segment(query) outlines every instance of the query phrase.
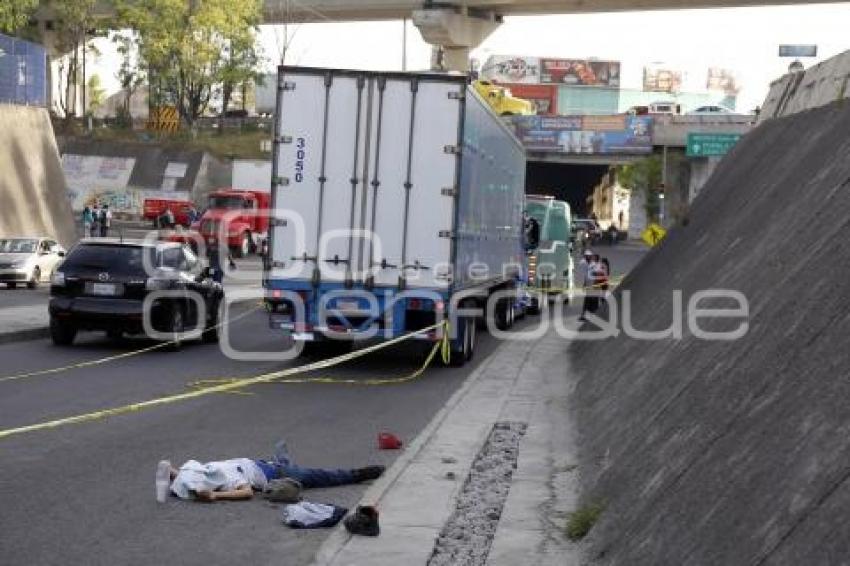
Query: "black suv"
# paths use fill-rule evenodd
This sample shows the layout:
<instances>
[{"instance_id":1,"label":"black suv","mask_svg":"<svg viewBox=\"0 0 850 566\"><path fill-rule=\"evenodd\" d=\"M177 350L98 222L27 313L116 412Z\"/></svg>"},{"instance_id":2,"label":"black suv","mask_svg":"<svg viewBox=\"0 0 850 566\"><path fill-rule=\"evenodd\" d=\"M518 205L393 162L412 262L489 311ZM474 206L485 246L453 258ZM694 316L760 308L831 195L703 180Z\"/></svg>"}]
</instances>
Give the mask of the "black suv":
<instances>
[{"instance_id":1,"label":"black suv","mask_svg":"<svg viewBox=\"0 0 850 566\"><path fill-rule=\"evenodd\" d=\"M70 345L79 330L105 330L110 338L119 338L123 333L134 334L146 333L143 322L145 298L152 292L165 290L162 297L156 297L149 303L151 328L161 335L153 337L169 340L172 349L178 349L186 330L201 329L204 341L215 342L218 338L218 313L224 290L209 277L209 271L189 248L179 243L101 239L82 241L73 248L53 275L50 291L51 297L49 308L51 337L56 345ZM199 321L199 302L205 306L206 320Z\"/></svg>"}]
</instances>

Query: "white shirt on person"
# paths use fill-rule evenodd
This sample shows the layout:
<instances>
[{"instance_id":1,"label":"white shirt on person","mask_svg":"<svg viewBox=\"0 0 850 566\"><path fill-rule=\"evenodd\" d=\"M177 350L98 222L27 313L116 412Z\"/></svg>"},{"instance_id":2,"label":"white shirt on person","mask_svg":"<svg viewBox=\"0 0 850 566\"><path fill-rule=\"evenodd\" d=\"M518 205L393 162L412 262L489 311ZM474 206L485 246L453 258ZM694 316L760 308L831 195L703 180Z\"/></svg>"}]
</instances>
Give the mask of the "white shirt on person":
<instances>
[{"instance_id":1,"label":"white shirt on person","mask_svg":"<svg viewBox=\"0 0 850 566\"><path fill-rule=\"evenodd\" d=\"M192 498L192 491L231 491L249 485L256 490L263 490L267 485L267 480L264 474L255 461L247 458L240 458L221 461L216 461L203 464L194 460L187 461L180 468L177 475L171 483L171 491L180 498L187 499Z\"/></svg>"}]
</instances>

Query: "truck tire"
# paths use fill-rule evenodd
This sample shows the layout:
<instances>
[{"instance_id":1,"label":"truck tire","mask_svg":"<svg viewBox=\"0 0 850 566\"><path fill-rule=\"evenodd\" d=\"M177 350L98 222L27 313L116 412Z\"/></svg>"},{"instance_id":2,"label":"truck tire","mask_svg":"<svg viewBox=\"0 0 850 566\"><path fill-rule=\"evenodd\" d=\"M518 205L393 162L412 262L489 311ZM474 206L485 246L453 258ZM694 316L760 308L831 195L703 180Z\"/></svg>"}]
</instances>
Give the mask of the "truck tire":
<instances>
[{"instance_id":1,"label":"truck tire","mask_svg":"<svg viewBox=\"0 0 850 566\"><path fill-rule=\"evenodd\" d=\"M470 361L473 359L477 344L477 327L474 320L470 324L468 333L467 342L468 343L466 353L466 361Z\"/></svg>"},{"instance_id":2,"label":"truck tire","mask_svg":"<svg viewBox=\"0 0 850 566\"><path fill-rule=\"evenodd\" d=\"M474 340L474 336L476 324L474 318L466 318L458 320L458 339L451 342L450 355L447 365L451 367L462 367L470 357L470 339Z\"/></svg>"},{"instance_id":3,"label":"truck tire","mask_svg":"<svg viewBox=\"0 0 850 566\"><path fill-rule=\"evenodd\" d=\"M514 307L514 301L510 298L502 298L499 305L497 305L495 313L495 324L497 329L502 331L510 329L513 326L516 315Z\"/></svg>"},{"instance_id":4,"label":"truck tire","mask_svg":"<svg viewBox=\"0 0 850 566\"><path fill-rule=\"evenodd\" d=\"M73 323L59 320L51 316L50 321L50 332L51 338L54 344L63 346L72 344L77 333L77 328Z\"/></svg>"}]
</instances>

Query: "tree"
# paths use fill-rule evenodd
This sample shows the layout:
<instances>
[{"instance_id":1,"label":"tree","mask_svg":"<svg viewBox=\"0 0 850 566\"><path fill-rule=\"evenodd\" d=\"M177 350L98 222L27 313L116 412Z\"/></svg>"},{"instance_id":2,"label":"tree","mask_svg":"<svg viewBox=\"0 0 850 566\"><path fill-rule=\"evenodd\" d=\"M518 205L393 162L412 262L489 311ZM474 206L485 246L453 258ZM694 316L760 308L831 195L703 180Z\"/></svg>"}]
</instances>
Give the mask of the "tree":
<instances>
[{"instance_id":1,"label":"tree","mask_svg":"<svg viewBox=\"0 0 850 566\"><path fill-rule=\"evenodd\" d=\"M123 98L116 110L116 117L119 124L128 127L132 125L131 104L133 95L145 82L145 73L138 60L137 38L129 34L115 34L112 39L116 46L117 51L121 59L121 63L115 75L121 86Z\"/></svg>"},{"instance_id":2,"label":"tree","mask_svg":"<svg viewBox=\"0 0 850 566\"><path fill-rule=\"evenodd\" d=\"M96 21L95 9L99 0L61 0L53 4L55 15L54 29L56 34L56 48L61 53L70 53L60 63L60 85L64 85L59 91L58 103L66 117L76 115L76 96L80 84L86 85L85 65L83 64L81 73L80 56L81 47L83 60L86 55L86 47L89 31L95 27Z\"/></svg>"},{"instance_id":3,"label":"tree","mask_svg":"<svg viewBox=\"0 0 850 566\"><path fill-rule=\"evenodd\" d=\"M96 73L89 78L87 82L88 99L89 101L88 113L93 115L105 102L105 91L102 87L100 78Z\"/></svg>"},{"instance_id":4,"label":"tree","mask_svg":"<svg viewBox=\"0 0 850 566\"><path fill-rule=\"evenodd\" d=\"M17 31L26 25L38 6L40 0L2 0L0 3L0 32L11 34Z\"/></svg>"},{"instance_id":5,"label":"tree","mask_svg":"<svg viewBox=\"0 0 850 566\"><path fill-rule=\"evenodd\" d=\"M221 115L226 115L235 87L244 87L249 82L258 80L261 76L257 71L260 57L255 45L253 33L236 40L229 41L225 56L225 60L221 73L222 102Z\"/></svg>"},{"instance_id":6,"label":"tree","mask_svg":"<svg viewBox=\"0 0 850 566\"><path fill-rule=\"evenodd\" d=\"M631 191L644 193L646 200L646 210L649 218L657 218L659 210L658 191L661 185L662 177L662 161L659 155L652 155L630 164L617 167L617 177L620 184Z\"/></svg>"},{"instance_id":7,"label":"tree","mask_svg":"<svg viewBox=\"0 0 850 566\"><path fill-rule=\"evenodd\" d=\"M135 0L126 2L120 7L119 14L136 32L139 38L139 56L148 73L152 98L157 104L162 100L170 100L177 108L181 118L190 125L205 111L216 89L227 82L233 87L245 74L253 73L257 60L254 44L256 28L260 21L261 0Z\"/></svg>"}]
</instances>

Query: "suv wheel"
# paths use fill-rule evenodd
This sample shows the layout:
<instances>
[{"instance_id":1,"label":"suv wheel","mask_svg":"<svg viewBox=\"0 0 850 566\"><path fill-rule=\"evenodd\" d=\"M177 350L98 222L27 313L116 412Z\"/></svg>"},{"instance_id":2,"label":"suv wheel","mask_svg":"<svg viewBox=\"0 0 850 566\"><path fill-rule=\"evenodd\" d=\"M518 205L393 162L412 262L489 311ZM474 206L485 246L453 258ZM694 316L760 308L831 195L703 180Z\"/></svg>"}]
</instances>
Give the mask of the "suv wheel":
<instances>
[{"instance_id":1,"label":"suv wheel","mask_svg":"<svg viewBox=\"0 0 850 566\"><path fill-rule=\"evenodd\" d=\"M40 268L36 266L33 270L32 277L27 283L27 289L36 289L41 279L41 275Z\"/></svg>"},{"instance_id":2,"label":"suv wheel","mask_svg":"<svg viewBox=\"0 0 850 566\"><path fill-rule=\"evenodd\" d=\"M171 339L168 343L167 349L170 351L177 351L181 349L182 345L182 340L180 335L183 331L184 327L184 318L182 309L179 304L172 305L171 314L171 318L168 331L171 335Z\"/></svg>"},{"instance_id":3,"label":"suv wheel","mask_svg":"<svg viewBox=\"0 0 850 566\"><path fill-rule=\"evenodd\" d=\"M72 344L77 333L77 328L73 323L50 317L50 333L52 340L55 345L68 345Z\"/></svg>"}]
</instances>

